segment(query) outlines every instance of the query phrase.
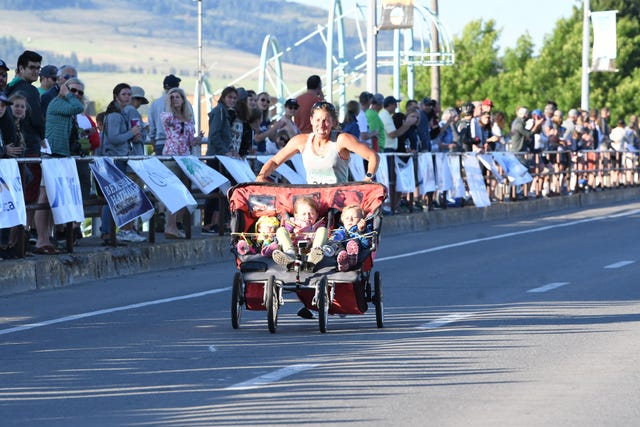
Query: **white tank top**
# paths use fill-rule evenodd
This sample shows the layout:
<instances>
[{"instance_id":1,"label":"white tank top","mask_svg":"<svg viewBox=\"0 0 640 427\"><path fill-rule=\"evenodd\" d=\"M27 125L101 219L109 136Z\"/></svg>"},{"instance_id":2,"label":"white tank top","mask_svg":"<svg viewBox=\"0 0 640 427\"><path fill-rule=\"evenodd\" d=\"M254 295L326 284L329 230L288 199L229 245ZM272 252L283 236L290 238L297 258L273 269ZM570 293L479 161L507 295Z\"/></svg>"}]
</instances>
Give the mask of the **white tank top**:
<instances>
[{"instance_id":1,"label":"white tank top","mask_svg":"<svg viewBox=\"0 0 640 427\"><path fill-rule=\"evenodd\" d=\"M318 156L313 152L312 143L314 134L312 132L308 137L302 156L303 164L306 170L307 180L307 184L328 184L348 182L348 161L341 158L337 146L337 142L332 140L329 141L327 152L322 156Z\"/></svg>"}]
</instances>

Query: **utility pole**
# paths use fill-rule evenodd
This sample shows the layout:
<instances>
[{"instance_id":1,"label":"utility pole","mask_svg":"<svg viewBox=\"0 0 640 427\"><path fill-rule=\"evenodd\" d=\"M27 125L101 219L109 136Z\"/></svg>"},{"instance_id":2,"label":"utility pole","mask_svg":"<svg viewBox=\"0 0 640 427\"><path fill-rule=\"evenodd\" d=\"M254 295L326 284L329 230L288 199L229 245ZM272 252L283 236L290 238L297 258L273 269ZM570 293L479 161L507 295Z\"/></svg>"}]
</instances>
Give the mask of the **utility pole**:
<instances>
[{"instance_id":1,"label":"utility pole","mask_svg":"<svg viewBox=\"0 0 640 427\"><path fill-rule=\"evenodd\" d=\"M431 66L431 98L437 101L438 105L440 105L441 94L440 81L440 66ZM431 51L434 52L440 52L439 43L439 36L438 27L434 21L432 21L431 26L432 41L433 45ZM438 0L431 0L431 8L434 14L438 17Z\"/></svg>"},{"instance_id":2,"label":"utility pole","mask_svg":"<svg viewBox=\"0 0 640 427\"><path fill-rule=\"evenodd\" d=\"M368 10L367 31L367 90L374 94L377 93L377 34L378 32L376 19L376 0L369 0Z\"/></svg>"},{"instance_id":3,"label":"utility pole","mask_svg":"<svg viewBox=\"0 0 640 427\"><path fill-rule=\"evenodd\" d=\"M582 52L582 79L581 102L581 108L584 112L589 110L589 100L590 86L589 77L590 31L590 0L583 0L583 29Z\"/></svg>"}]
</instances>

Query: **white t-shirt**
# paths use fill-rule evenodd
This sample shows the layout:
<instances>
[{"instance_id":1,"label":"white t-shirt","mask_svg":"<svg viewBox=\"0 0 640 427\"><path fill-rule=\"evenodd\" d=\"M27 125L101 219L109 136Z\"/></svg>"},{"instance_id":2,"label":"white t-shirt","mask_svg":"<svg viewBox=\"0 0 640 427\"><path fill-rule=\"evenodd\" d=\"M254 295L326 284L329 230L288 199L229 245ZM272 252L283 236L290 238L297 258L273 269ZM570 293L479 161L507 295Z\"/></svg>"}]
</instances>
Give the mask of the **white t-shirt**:
<instances>
[{"instance_id":1,"label":"white t-shirt","mask_svg":"<svg viewBox=\"0 0 640 427\"><path fill-rule=\"evenodd\" d=\"M398 141L397 137L393 138L388 135L392 132L394 132L397 130L394 123L391 115L386 109L382 109L378 114L384 126L385 132L386 134L385 149L391 149L396 151L398 147Z\"/></svg>"}]
</instances>

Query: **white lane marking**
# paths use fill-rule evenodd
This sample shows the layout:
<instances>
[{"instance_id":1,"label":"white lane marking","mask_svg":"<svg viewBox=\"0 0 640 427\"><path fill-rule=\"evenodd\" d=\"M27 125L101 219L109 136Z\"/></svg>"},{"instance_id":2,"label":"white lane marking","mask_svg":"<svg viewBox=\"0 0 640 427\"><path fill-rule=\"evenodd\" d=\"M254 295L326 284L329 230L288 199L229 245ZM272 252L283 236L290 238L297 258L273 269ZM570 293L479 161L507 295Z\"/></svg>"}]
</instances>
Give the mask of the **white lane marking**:
<instances>
[{"instance_id":1,"label":"white lane marking","mask_svg":"<svg viewBox=\"0 0 640 427\"><path fill-rule=\"evenodd\" d=\"M419 329L433 329L471 317L475 315L475 313L460 313L458 314L453 314L440 318L430 321L415 328Z\"/></svg>"},{"instance_id":2,"label":"white lane marking","mask_svg":"<svg viewBox=\"0 0 640 427\"><path fill-rule=\"evenodd\" d=\"M177 301L181 300L197 298L208 295L229 291L231 287L212 290L185 295L144 302L123 306L110 308L89 312L72 315L36 323L28 324L0 330L0 335L4 335L50 325L101 315L106 314L149 306Z\"/></svg>"},{"instance_id":3,"label":"white lane marking","mask_svg":"<svg viewBox=\"0 0 640 427\"><path fill-rule=\"evenodd\" d=\"M391 256L375 258L375 262L380 262L398 259L448 249L464 246L487 241L502 239L515 236L529 234L551 230L555 228L569 227L570 226L606 219L616 218L633 215L639 213L640 213L640 210L633 210L633 211L610 215L596 217L559 224L540 227L532 229L509 233L488 237L464 241L411 252Z\"/></svg>"},{"instance_id":4,"label":"white lane marking","mask_svg":"<svg viewBox=\"0 0 640 427\"><path fill-rule=\"evenodd\" d=\"M571 282L555 282L543 286L527 290L528 293L540 293L555 289L569 284Z\"/></svg>"},{"instance_id":5,"label":"white lane marking","mask_svg":"<svg viewBox=\"0 0 640 427\"><path fill-rule=\"evenodd\" d=\"M630 264L632 264L636 261L622 261L615 263L606 266L603 268L610 269L614 269L623 267Z\"/></svg>"},{"instance_id":6,"label":"white lane marking","mask_svg":"<svg viewBox=\"0 0 640 427\"><path fill-rule=\"evenodd\" d=\"M283 368L277 370L255 378L250 380L235 384L226 388L226 390L244 390L253 389L265 386L278 381L289 376L296 374L303 371L315 368L319 364L296 364L298 365L293 365Z\"/></svg>"}]
</instances>

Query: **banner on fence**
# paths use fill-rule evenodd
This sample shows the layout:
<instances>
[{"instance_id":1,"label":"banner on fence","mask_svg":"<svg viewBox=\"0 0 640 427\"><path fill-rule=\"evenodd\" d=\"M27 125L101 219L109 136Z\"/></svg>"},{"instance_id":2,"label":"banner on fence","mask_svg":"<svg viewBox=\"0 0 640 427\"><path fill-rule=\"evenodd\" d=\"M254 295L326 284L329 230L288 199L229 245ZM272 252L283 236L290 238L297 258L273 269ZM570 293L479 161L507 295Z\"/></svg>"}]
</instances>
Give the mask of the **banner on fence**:
<instances>
[{"instance_id":1,"label":"banner on fence","mask_svg":"<svg viewBox=\"0 0 640 427\"><path fill-rule=\"evenodd\" d=\"M502 176L499 171L495 161L493 155L488 153L478 155L478 160L489 170L490 170L493 175L499 183L503 183L504 180Z\"/></svg>"},{"instance_id":2,"label":"banner on fence","mask_svg":"<svg viewBox=\"0 0 640 427\"><path fill-rule=\"evenodd\" d=\"M226 186L228 188L229 184L229 180L217 171L204 163L194 156L175 156L173 157L183 172L198 189L204 194L208 194L217 188Z\"/></svg>"},{"instance_id":3,"label":"banner on fence","mask_svg":"<svg viewBox=\"0 0 640 427\"><path fill-rule=\"evenodd\" d=\"M462 159L464 168L465 169L466 179L470 194L476 207L485 207L490 206L490 202L480 164L475 155L464 155Z\"/></svg>"},{"instance_id":4,"label":"banner on fence","mask_svg":"<svg viewBox=\"0 0 640 427\"><path fill-rule=\"evenodd\" d=\"M464 182L462 178L461 165L461 161L460 156L452 155L448 157L448 164L451 174L453 186L449 195L452 198L461 198L465 197L465 187Z\"/></svg>"},{"instance_id":5,"label":"banner on fence","mask_svg":"<svg viewBox=\"0 0 640 427\"><path fill-rule=\"evenodd\" d=\"M434 167L433 162L433 157L431 153L421 153L418 157L418 181L419 191L420 195L424 195L429 192L432 192L436 190L436 183Z\"/></svg>"},{"instance_id":6,"label":"banner on fence","mask_svg":"<svg viewBox=\"0 0 640 427\"><path fill-rule=\"evenodd\" d=\"M255 182L256 176L252 169L250 165L246 160L242 159L238 159L226 156L215 156L217 158L237 183Z\"/></svg>"},{"instance_id":7,"label":"banner on fence","mask_svg":"<svg viewBox=\"0 0 640 427\"><path fill-rule=\"evenodd\" d=\"M394 161L396 177L396 184L395 188L396 192L405 193L413 193L416 187L414 166L412 157L406 157L394 156Z\"/></svg>"},{"instance_id":8,"label":"banner on fence","mask_svg":"<svg viewBox=\"0 0 640 427\"><path fill-rule=\"evenodd\" d=\"M450 191L453 187L453 180L449 166L448 158L448 154L444 153L436 153L435 160L436 158L436 176L437 190L441 192Z\"/></svg>"},{"instance_id":9,"label":"banner on fence","mask_svg":"<svg viewBox=\"0 0 640 427\"><path fill-rule=\"evenodd\" d=\"M191 213L195 210L197 203L190 192L175 174L165 165L154 156L144 160L129 160L128 164L133 170L144 182L149 188L158 200L162 202L170 213L174 214L181 209L186 207Z\"/></svg>"},{"instance_id":10,"label":"banner on fence","mask_svg":"<svg viewBox=\"0 0 640 427\"><path fill-rule=\"evenodd\" d=\"M493 156L497 163L502 167L510 182L515 185L520 185L528 183L533 180L532 176L528 172L527 168L519 161L513 153L503 152L494 152Z\"/></svg>"},{"instance_id":11,"label":"banner on fence","mask_svg":"<svg viewBox=\"0 0 640 427\"><path fill-rule=\"evenodd\" d=\"M139 186L129 179L123 172L118 169L110 158L96 158L93 162L89 164L95 178L106 200L116 225L121 227L139 218L146 222L153 215L154 209L150 201Z\"/></svg>"},{"instance_id":12,"label":"banner on fence","mask_svg":"<svg viewBox=\"0 0 640 427\"><path fill-rule=\"evenodd\" d=\"M42 179L45 184L47 197L52 210L53 218L55 224L64 224L70 222L82 222L84 219L84 212L81 189L75 159L71 158L49 158L42 160L41 164L42 168Z\"/></svg>"},{"instance_id":13,"label":"banner on fence","mask_svg":"<svg viewBox=\"0 0 640 427\"><path fill-rule=\"evenodd\" d=\"M282 163L276 170L279 174L283 176L289 183L294 184L306 184L306 178L303 176L301 176L294 170L285 163ZM262 164L266 163L270 158L271 160L272 154L267 156L257 156L256 160Z\"/></svg>"},{"instance_id":14,"label":"banner on fence","mask_svg":"<svg viewBox=\"0 0 640 427\"><path fill-rule=\"evenodd\" d=\"M8 228L20 225L27 226L27 220L26 209L22 187L22 183L18 164L15 159L0 159L0 228Z\"/></svg>"},{"instance_id":15,"label":"banner on fence","mask_svg":"<svg viewBox=\"0 0 640 427\"><path fill-rule=\"evenodd\" d=\"M388 156L380 155L379 158L379 162L378 169L376 173L376 181L383 184L389 192L389 187L388 160Z\"/></svg>"}]
</instances>

